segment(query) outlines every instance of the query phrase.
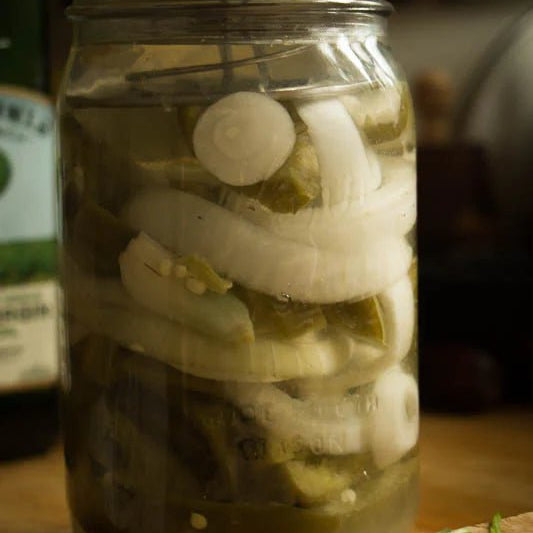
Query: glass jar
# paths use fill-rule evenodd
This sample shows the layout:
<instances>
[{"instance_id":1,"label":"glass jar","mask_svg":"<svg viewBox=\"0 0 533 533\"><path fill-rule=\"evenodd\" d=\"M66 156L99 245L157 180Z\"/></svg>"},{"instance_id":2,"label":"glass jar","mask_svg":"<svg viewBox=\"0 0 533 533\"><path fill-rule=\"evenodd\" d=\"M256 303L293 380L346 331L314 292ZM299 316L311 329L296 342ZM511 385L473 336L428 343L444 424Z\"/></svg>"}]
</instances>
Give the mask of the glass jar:
<instances>
[{"instance_id":1,"label":"glass jar","mask_svg":"<svg viewBox=\"0 0 533 533\"><path fill-rule=\"evenodd\" d=\"M416 509L418 414L416 371L416 260L413 228L416 220L415 149L412 107L408 88L388 50L385 32L389 5L380 1L252 1L247 2L79 0L68 11L74 22L74 42L60 101L63 215L63 280L68 353L63 378L69 500L75 527L85 533L176 533L201 529L213 533L355 533L408 532Z\"/></svg>"}]
</instances>

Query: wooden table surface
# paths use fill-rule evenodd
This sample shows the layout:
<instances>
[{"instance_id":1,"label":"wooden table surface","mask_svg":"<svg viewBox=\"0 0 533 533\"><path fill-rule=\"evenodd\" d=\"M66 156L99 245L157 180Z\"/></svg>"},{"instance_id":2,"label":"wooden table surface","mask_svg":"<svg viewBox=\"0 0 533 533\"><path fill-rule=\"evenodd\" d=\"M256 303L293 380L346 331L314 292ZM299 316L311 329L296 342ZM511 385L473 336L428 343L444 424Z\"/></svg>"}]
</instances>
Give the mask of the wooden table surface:
<instances>
[{"instance_id":1,"label":"wooden table surface","mask_svg":"<svg viewBox=\"0 0 533 533\"><path fill-rule=\"evenodd\" d=\"M533 409L519 409L513 408L476 416L455 416L423 415L421 430L421 505L415 533L431 533L446 527L454 527L485 522L498 510L504 517L533 510ZM0 465L0 533L65 533L69 531L67 508L64 493L64 473L61 452L58 446L44 457Z\"/></svg>"}]
</instances>

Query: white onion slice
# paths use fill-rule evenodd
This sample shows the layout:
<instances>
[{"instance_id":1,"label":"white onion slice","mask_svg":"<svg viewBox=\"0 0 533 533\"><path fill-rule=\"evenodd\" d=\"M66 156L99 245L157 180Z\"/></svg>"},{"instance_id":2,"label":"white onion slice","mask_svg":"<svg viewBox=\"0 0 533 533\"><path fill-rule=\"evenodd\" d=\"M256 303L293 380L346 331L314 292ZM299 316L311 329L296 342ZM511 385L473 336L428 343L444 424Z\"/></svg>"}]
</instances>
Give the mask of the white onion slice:
<instances>
[{"instance_id":1,"label":"white onion slice","mask_svg":"<svg viewBox=\"0 0 533 533\"><path fill-rule=\"evenodd\" d=\"M143 233L132 240L119 259L122 281L128 293L141 305L165 318L174 320L208 335L212 335L228 342L251 342L254 338L253 326L247 309L243 302L231 294L216 294L209 291L199 296L187 289L185 279L177 279L174 274L175 257L157 243Z\"/></svg>"},{"instance_id":2,"label":"white onion slice","mask_svg":"<svg viewBox=\"0 0 533 533\"><path fill-rule=\"evenodd\" d=\"M249 185L265 180L281 167L293 149L296 137L294 125L288 112L281 104L266 95L250 92L238 92L225 97L208 107L199 119L193 134L193 143L195 154L205 168L225 183L238 186Z\"/></svg>"},{"instance_id":3,"label":"white onion slice","mask_svg":"<svg viewBox=\"0 0 533 533\"><path fill-rule=\"evenodd\" d=\"M346 252L325 250L287 240L243 219L230 211L199 197L178 190L164 189L152 189L142 192L134 197L124 209L123 216L129 225L146 233L166 247L183 255L197 254L206 258L216 271L252 289L281 298L290 298L297 301L319 303L331 303L365 297L376 293L397 280L409 269L413 251L403 238L384 238L355 251Z\"/></svg>"},{"instance_id":4,"label":"white onion slice","mask_svg":"<svg viewBox=\"0 0 533 533\"><path fill-rule=\"evenodd\" d=\"M409 276L405 276L377 296L381 308L386 347L379 349L369 344L360 343L354 346L354 352L351 359L351 363L336 376L330 376L326 379L316 379L298 380L294 382L294 386L299 396L308 397L319 395L343 396L349 389L372 382L383 372L403 360L409 352L412 344L415 325L415 305L412 285Z\"/></svg>"},{"instance_id":5,"label":"white onion slice","mask_svg":"<svg viewBox=\"0 0 533 533\"><path fill-rule=\"evenodd\" d=\"M364 426L361 419L357 415L352 415L348 418L342 417L326 419L315 415L313 404L293 398L275 386L267 384L263 385L238 383L229 384L226 388L228 397L246 416L266 429L271 434L285 442L310 448L314 454L343 455L353 453L359 453L365 449L365 441Z\"/></svg>"},{"instance_id":6,"label":"white onion slice","mask_svg":"<svg viewBox=\"0 0 533 533\"><path fill-rule=\"evenodd\" d=\"M400 459L416 445L418 439L419 425L419 412L418 389L416 381L414 377L403 372L399 368L395 367L386 372L375 381L374 392L378 404L369 422L369 431L372 451L375 464L380 468L385 468Z\"/></svg>"},{"instance_id":7,"label":"white onion slice","mask_svg":"<svg viewBox=\"0 0 533 533\"><path fill-rule=\"evenodd\" d=\"M274 213L256 200L229 190L223 198L223 205L240 216L269 231L284 238L326 249L344 250L348 253L385 236L404 236L411 230L416 220L416 170L414 162L398 160L391 161L382 156L379 160L382 169L383 181L380 188L368 194L364 205L353 203L347 206L343 204L332 207L314 207L301 209L295 213Z\"/></svg>"},{"instance_id":8,"label":"white onion slice","mask_svg":"<svg viewBox=\"0 0 533 533\"><path fill-rule=\"evenodd\" d=\"M150 312L133 300L125 291L119 281L98 279L87 276L73 266L71 261L66 273L66 293L69 313L83 326L93 332L106 336L127 347L132 347L181 371L198 377L222 381L273 382L296 378L302 378L336 373L348 363L353 352L351 340L341 335L322 336L312 332L287 341L264 337L256 338L255 342L235 344L217 341Z\"/></svg>"},{"instance_id":9,"label":"white onion slice","mask_svg":"<svg viewBox=\"0 0 533 533\"><path fill-rule=\"evenodd\" d=\"M389 287L377 296L381 308L385 333L385 342L387 346L387 351L393 361L396 362L403 360L409 352L412 345L415 327L416 314L414 296L412 283L408 274L397 282Z\"/></svg>"},{"instance_id":10,"label":"white onion slice","mask_svg":"<svg viewBox=\"0 0 533 533\"><path fill-rule=\"evenodd\" d=\"M377 184L369 164L367 153L359 132L344 105L336 98L309 101L295 102L298 113L308 128L310 136L316 151L319 163L321 179L323 205L328 206L353 202L363 202L366 195Z\"/></svg>"},{"instance_id":11,"label":"white onion slice","mask_svg":"<svg viewBox=\"0 0 533 533\"><path fill-rule=\"evenodd\" d=\"M379 159L376 153L370 146L366 146L365 151L368 162L370 172L369 172L367 184L369 191L373 191L377 190L381 186L382 180L382 173Z\"/></svg>"}]
</instances>

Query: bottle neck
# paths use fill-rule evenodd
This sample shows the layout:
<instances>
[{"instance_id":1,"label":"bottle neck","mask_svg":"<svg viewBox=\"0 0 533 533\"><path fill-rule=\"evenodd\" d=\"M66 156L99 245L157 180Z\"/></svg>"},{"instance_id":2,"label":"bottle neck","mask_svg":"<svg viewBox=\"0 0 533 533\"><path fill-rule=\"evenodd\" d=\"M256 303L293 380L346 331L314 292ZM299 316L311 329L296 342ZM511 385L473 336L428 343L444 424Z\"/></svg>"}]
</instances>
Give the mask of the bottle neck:
<instances>
[{"instance_id":1,"label":"bottle neck","mask_svg":"<svg viewBox=\"0 0 533 533\"><path fill-rule=\"evenodd\" d=\"M2 14L0 18L0 84L11 84L44 91L48 89L48 79L46 35L46 21L45 2L32 0L2 0Z\"/></svg>"}]
</instances>

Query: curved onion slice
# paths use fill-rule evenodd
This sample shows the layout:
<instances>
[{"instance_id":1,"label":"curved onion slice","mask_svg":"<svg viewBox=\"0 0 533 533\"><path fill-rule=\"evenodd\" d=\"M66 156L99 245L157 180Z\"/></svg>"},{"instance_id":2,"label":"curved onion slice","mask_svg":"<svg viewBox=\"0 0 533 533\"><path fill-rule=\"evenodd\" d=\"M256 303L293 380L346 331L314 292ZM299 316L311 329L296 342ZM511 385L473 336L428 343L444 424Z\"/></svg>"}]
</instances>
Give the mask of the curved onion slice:
<instances>
[{"instance_id":1,"label":"curved onion slice","mask_svg":"<svg viewBox=\"0 0 533 533\"><path fill-rule=\"evenodd\" d=\"M383 176L383 182L380 188L368 194L364 205L353 203L349 205L338 205L330 208L314 207L301 209L295 213L274 213L256 200L229 190L223 198L223 205L240 216L283 238L328 249L342 250L347 252L375 241L382 235L403 236L411 230L416 220L416 170L414 162L400 161L389 161L388 157L379 158Z\"/></svg>"},{"instance_id":2,"label":"curved onion slice","mask_svg":"<svg viewBox=\"0 0 533 533\"><path fill-rule=\"evenodd\" d=\"M321 179L323 205L328 206L353 202L362 202L368 192L379 185L374 176L369 162L367 153L359 132L344 105L336 98L296 102L297 112L307 126L318 157Z\"/></svg>"},{"instance_id":3,"label":"curved onion slice","mask_svg":"<svg viewBox=\"0 0 533 533\"><path fill-rule=\"evenodd\" d=\"M197 122L193 136L194 152L204 167L225 183L238 186L249 185L265 180L281 167L293 149L296 138L294 125L288 112L281 104L266 95L250 92L238 92L225 97L206 109Z\"/></svg>"},{"instance_id":4,"label":"curved onion slice","mask_svg":"<svg viewBox=\"0 0 533 533\"><path fill-rule=\"evenodd\" d=\"M217 341L150 312L133 300L125 291L120 282L89 277L71 267L66 274L66 290L69 313L83 326L96 333L107 336L119 343L159 360L184 372L198 377L222 381L265 382L275 382L289 379L334 374L349 362L354 348L349 338L341 335L321 336L315 333L307 334L287 341L259 336L253 344L236 344Z\"/></svg>"},{"instance_id":5,"label":"curved onion slice","mask_svg":"<svg viewBox=\"0 0 533 533\"><path fill-rule=\"evenodd\" d=\"M132 240L119 259L122 281L128 293L139 303L148 309L162 316L229 342L249 342L254 340L253 326L246 306L237 298L231 294L218 294L208 291L201 295L195 294L186 288L186 279L179 279L174 276L175 257L156 242L141 233L138 237Z\"/></svg>"},{"instance_id":6,"label":"curved onion slice","mask_svg":"<svg viewBox=\"0 0 533 533\"><path fill-rule=\"evenodd\" d=\"M369 191L374 191L378 189L381 185L383 177L380 164L379 159L376 153L370 146L366 146L365 149L366 156L368 161L369 169L370 170L367 184Z\"/></svg>"},{"instance_id":7,"label":"curved onion slice","mask_svg":"<svg viewBox=\"0 0 533 533\"><path fill-rule=\"evenodd\" d=\"M369 429L371 445L374 461L379 468L384 468L397 461L411 449L415 446L418 438L419 420L418 387L413 376L406 374L396 367L391 369L378 378L374 386L374 393L376 397L376 409L373 413L369 425Z\"/></svg>"},{"instance_id":8,"label":"curved onion slice","mask_svg":"<svg viewBox=\"0 0 533 533\"><path fill-rule=\"evenodd\" d=\"M281 298L291 298L297 301L319 303L331 303L353 299L359 299L378 292L398 279L407 272L411 261L412 250L403 238L389 238L377 241L355 252L347 253L320 249L284 239L243 219L231 212L199 197L176 190L164 189L145 190L132 199L123 212L123 216L131 226L146 233L166 247L182 255L197 254L206 258L216 271L249 288Z\"/></svg>"},{"instance_id":9,"label":"curved onion slice","mask_svg":"<svg viewBox=\"0 0 533 533\"><path fill-rule=\"evenodd\" d=\"M385 342L387 346L387 351L396 362L404 359L407 355L412 345L415 326L415 305L413 287L410 276L408 274L377 296L382 312L385 334Z\"/></svg>"},{"instance_id":10,"label":"curved onion slice","mask_svg":"<svg viewBox=\"0 0 533 533\"><path fill-rule=\"evenodd\" d=\"M330 395L344 395L349 389L369 383L376 379L382 372L405 358L411 348L415 325L415 306L412 283L408 275L389 287L377 296L381 308L386 347L382 348L377 348L362 342L355 346L351 363L337 375L322 379L297 380L293 384L299 395L305 397L319 394Z\"/></svg>"},{"instance_id":11,"label":"curved onion slice","mask_svg":"<svg viewBox=\"0 0 533 533\"><path fill-rule=\"evenodd\" d=\"M359 416L353 415L348 418L343 417L327 419L323 417L316 416L312 405L308 402L293 398L275 386L268 384L258 384L232 383L227 386L227 396L247 417L252 419L266 429L271 434L285 442L298 444L311 449L313 453L318 455L327 454L335 455L355 453L359 453L365 449L364 426Z\"/></svg>"}]
</instances>

